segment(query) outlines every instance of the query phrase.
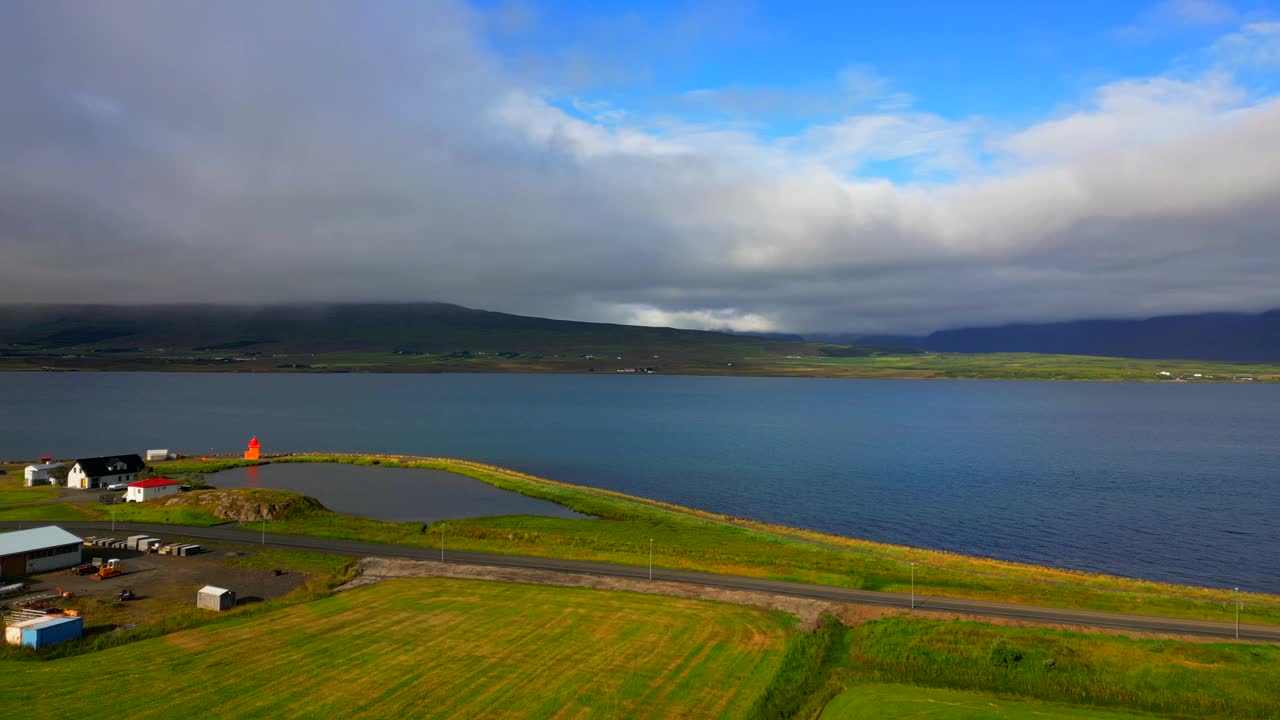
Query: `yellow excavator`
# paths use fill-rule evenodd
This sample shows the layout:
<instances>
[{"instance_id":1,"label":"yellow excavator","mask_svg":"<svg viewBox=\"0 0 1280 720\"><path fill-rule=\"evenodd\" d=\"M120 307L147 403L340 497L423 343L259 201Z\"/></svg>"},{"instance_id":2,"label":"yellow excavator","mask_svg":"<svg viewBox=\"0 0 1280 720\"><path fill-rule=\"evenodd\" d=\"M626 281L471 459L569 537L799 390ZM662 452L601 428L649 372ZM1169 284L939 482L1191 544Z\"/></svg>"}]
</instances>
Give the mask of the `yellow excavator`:
<instances>
[{"instance_id":1,"label":"yellow excavator","mask_svg":"<svg viewBox=\"0 0 1280 720\"><path fill-rule=\"evenodd\" d=\"M97 574L93 576L93 580L100 580L117 576L124 574L120 559L109 559L105 564L100 567Z\"/></svg>"}]
</instances>

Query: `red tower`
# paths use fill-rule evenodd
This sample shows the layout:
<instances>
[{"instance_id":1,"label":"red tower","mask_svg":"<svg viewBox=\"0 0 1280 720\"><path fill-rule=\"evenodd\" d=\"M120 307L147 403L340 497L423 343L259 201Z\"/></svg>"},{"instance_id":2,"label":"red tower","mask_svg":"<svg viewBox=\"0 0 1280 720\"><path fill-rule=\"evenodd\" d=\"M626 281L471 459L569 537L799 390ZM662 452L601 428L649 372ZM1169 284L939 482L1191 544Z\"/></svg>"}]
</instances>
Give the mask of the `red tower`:
<instances>
[{"instance_id":1,"label":"red tower","mask_svg":"<svg viewBox=\"0 0 1280 720\"><path fill-rule=\"evenodd\" d=\"M244 459L251 460L255 460L260 459L260 443L257 437L255 435L249 443L247 449L244 454Z\"/></svg>"}]
</instances>

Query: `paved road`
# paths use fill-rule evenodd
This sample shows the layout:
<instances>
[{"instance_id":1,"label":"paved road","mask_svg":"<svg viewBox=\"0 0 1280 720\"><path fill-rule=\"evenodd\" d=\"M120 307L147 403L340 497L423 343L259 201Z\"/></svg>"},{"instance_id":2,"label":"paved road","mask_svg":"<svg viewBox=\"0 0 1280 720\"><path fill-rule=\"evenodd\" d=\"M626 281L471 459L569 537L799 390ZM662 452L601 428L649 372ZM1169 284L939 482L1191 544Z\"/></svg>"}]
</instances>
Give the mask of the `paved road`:
<instances>
[{"instance_id":1,"label":"paved road","mask_svg":"<svg viewBox=\"0 0 1280 720\"><path fill-rule=\"evenodd\" d=\"M1057 623L1136 631L1230 638L1237 637L1234 623L1096 611L1052 608L1006 603L925 596L914 597L915 608L1048 623ZM202 528L176 525L118 523L113 534L122 538L129 534L146 533L161 537L178 537L258 544L263 543L272 547L330 552L358 556L373 556L441 560L440 549L394 545L294 535L263 534L231 527ZM653 580L768 592L815 599L910 608L914 599L908 594L848 589L802 583L654 568ZM648 567L532 557L447 550L447 538L444 558L448 561L508 567L517 567L633 578L649 578ZM86 534L113 530L111 523L98 521L58 522L5 522L0 527L9 528L57 525ZM1280 642L1280 626L1241 624L1238 635L1241 640Z\"/></svg>"}]
</instances>

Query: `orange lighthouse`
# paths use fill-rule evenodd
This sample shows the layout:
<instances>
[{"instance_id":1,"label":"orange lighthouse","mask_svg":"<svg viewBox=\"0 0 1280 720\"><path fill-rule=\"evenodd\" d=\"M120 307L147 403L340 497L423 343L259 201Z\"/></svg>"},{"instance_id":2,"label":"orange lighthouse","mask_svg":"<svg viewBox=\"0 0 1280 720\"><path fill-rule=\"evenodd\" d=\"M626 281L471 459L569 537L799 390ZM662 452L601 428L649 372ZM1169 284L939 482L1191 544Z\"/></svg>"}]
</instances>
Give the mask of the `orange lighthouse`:
<instances>
[{"instance_id":1,"label":"orange lighthouse","mask_svg":"<svg viewBox=\"0 0 1280 720\"><path fill-rule=\"evenodd\" d=\"M251 460L255 460L260 459L260 443L257 437L255 435L248 444L248 447L244 454L244 459Z\"/></svg>"}]
</instances>

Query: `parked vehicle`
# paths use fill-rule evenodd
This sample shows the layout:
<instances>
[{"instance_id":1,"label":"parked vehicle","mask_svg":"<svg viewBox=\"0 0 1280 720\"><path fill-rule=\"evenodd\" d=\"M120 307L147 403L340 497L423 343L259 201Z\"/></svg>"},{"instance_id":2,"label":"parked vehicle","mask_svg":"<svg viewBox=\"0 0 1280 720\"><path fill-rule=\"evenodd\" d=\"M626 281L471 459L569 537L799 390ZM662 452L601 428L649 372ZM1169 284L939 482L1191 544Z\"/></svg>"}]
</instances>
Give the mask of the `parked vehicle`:
<instances>
[{"instance_id":1,"label":"parked vehicle","mask_svg":"<svg viewBox=\"0 0 1280 720\"><path fill-rule=\"evenodd\" d=\"M109 484L106 489L110 491L123 491L127 489L127 483L116 483L114 484Z\"/></svg>"},{"instance_id":2,"label":"parked vehicle","mask_svg":"<svg viewBox=\"0 0 1280 720\"><path fill-rule=\"evenodd\" d=\"M109 559L107 563L99 568L97 575L93 576L95 580L100 580L124 574L120 559Z\"/></svg>"},{"instance_id":3,"label":"parked vehicle","mask_svg":"<svg viewBox=\"0 0 1280 720\"><path fill-rule=\"evenodd\" d=\"M69 569L70 574L80 576L92 574L96 573L99 568L92 563L86 563Z\"/></svg>"}]
</instances>

